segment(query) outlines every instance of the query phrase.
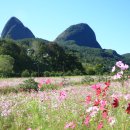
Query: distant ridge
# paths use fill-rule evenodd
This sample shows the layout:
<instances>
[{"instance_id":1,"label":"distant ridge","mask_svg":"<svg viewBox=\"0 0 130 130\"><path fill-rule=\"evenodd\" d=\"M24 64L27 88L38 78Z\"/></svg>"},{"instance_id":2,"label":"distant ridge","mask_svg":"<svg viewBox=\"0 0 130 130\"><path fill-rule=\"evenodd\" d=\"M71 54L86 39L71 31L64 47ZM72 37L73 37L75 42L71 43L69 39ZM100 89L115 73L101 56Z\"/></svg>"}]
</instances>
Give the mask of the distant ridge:
<instances>
[{"instance_id":1,"label":"distant ridge","mask_svg":"<svg viewBox=\"0 0 130 130\"><path fill-rule=\"evenodd\" d=\"M97 42L96 37L94 31L90 28L88 24L82 23L74 25L73 25L68 28L58 36L55 40L55 42L61 43L60 42L72 41L76 42L77 45L81 46L85 46L95 48L101 48L100 44Z\"/></svg>"},{"instance_id":2,"label":"distant ridge","mask_svg":"<svg viewBox=\"0 0 130 130\"><path fill-rule=\"evenodd\" d=\"M7 21L6 25L5 25L3 30L1 34L1 38L10 38L16 40L28 38L35 38L34 34L29 29L23 25L23 24L19 19L15 17L12 17Z\"/></svg>"}]
</instances>

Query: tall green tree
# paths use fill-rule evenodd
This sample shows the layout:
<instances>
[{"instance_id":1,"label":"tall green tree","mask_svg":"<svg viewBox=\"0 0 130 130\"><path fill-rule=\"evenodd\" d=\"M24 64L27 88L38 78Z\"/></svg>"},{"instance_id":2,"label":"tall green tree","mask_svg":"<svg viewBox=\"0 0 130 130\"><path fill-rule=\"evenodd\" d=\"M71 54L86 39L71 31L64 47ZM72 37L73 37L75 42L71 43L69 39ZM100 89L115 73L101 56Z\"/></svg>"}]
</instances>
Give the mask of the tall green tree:
<instances>
[{"instance_id":1,"label":"tall green tree","mask_svg":"<svg viewBox=\"0 0 130 130\"><path fill-rule=\"evenodd\" d=\"M14 58L10 57L12 56L6 55L0 55L0 72L1 76L10 76L13 72L14 62Z\"/></svg>"}]
</instances>

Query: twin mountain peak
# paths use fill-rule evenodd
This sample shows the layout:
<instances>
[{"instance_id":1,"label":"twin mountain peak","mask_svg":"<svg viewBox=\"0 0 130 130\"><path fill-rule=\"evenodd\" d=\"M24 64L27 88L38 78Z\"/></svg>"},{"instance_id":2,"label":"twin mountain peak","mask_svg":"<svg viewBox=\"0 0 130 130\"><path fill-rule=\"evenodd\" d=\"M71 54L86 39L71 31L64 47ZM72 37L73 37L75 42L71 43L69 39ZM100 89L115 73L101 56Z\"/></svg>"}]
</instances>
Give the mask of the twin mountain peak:
<instances>
[{"instance_id":1,"label":"twin mountain peak","mask_svg":"<svg viewBox=\"0 0 130 130\"><path fill-rule=\"evenodd\" d=\"M84 23L80 23L80 24L73 25L68 28L59 35L54 41L58 43L62 42L73 41L78 45L81 46L85 46L95 48L101 48L100 44L97 42L96 37L94 32L89 25ZM10 38L14 40L18 40L28 38L35 38L34 34L31 31L31 30L24 26L24 25L19 19L15 17L11 17L7 22L1 34L1 38Z\"/></svg>"}]
</instances>

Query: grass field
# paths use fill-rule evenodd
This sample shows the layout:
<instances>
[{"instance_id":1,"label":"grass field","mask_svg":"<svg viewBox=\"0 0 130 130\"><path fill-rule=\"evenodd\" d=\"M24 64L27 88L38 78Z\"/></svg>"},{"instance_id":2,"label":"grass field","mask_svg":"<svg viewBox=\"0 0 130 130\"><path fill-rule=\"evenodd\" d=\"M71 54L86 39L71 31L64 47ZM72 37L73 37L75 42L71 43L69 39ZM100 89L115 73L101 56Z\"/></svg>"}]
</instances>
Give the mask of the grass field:
<instances>
[{"instance_id":1,"label":"grass field","mask_svg":"<svg viewBox=\"0 0 130 130\"><path fill-rule=\"evenodd\" d=\"M81 82L84 77L67 77L65 78L35 78L35 82L36 81L40 83L42 79L44 80L48 80L53 84L59 84L59 88L55 90L48 90L35 92L35 91L28 92L20 91L16 93L12 92L5 94L1 94L0 99L0 130L62 130L66 129L83 130L101 130L99 129L106 130L129 130L130 128L130 81L128 80L124 82L123 87L121 82L110 82L112 83L102 81L97 83L93 82L85 83ZM9 79L0 79L1 88L17 87L18 84L22 82L27 79L19 78ZM66 85L60 85L63 81L66 82ZM8 85L5 84L8 82Z\"/></svg>"}]
</instances>

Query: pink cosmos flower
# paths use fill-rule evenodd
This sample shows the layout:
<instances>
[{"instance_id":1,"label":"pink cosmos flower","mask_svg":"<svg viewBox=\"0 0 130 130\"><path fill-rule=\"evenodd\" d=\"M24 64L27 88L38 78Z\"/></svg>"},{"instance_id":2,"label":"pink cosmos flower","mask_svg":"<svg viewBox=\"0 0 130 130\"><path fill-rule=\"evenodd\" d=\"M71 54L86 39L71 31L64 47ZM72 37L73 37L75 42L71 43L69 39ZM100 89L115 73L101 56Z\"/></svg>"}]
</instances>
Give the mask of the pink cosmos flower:
<instances>
[{"instance_id":1,"label":"pink cosmos flower","mask_svg":"<svg viewBox=\"0 0 130 130\"><path fill-rule=\"evenodd\" d=\"M115 124L116 120L114 117L110 117L109 116L108 121L111 127L112 126Z\"/></svg>"},{"instance_id":2,"label":"pink cosmos flower","mask_svg":"<svg viewBox=\"0 0 130 130\"><path fill-rule=\"evenodd\" d=\"M89 104L91 101L91 96L89 95L87 96L86 97L86 104Z\"/></svg>"},{"instance_id":3,"label":"pink cosmos flower","mask_svg":"<svg viewBox=\"0 0 130 130\"><path fill-rule=\"evenodd\" d=\"M110 80L107 80L109 81L105 82L106 87L109 87L110 85Z\"/></svg>"},{"instance_id":4,"label":"pink cosmos flower","mask_svg":"<svg viewBox=\"0 0 130 130\"><path fill-rule=\"evenodd\" d=\"M119 72L115 75L114 75L113 79L120 79L122 77L122 73Z\"/></svg>"},{"instance_id":5,"label":"pink cosmos flower","mask_svg":"<svg viewBox=\"0 0 130 130\"><path fill-rule=\"evenodd\" d=\"M90 121L90 116L86 116L84 123L87 127L88 126Z\"/></svg>"},{"instance_id":6,"label":"pink cosmos flower","mask_svg":"<svg viewBox=\"0 0 130 130\"><path fill-rule=\"evenodd\" d=\"M86 112L90 112L90 117L95 117L99 110L100 109L96 106L92 107L89 107L86 111Z\"/></svg>"},{"instance_id":7,"label":"pink cosmos flower","mask_svg":"<svg viewBox=\"0 0 130 130\"><path fill-rule=\"evenodd\" d=\"M95 99L94 104L94 106L98 106L100 104L100 100L99 99Z\"/></svg>"},{"instance_id":8,"label":"pink cosmos flower","mask_svg":"<svg viewBox=\"0 0 130 130\"><path fill-rule=\"evenodd\" d=\"M66 91L61 91L59 96L59 100L63 100L66 99L67 95Z\"/></svg>"},{"instance_id":9,"label":"pink cosmos flower","mask_svg":"<svg viewBox=\"0 0 130 130\"><path fill-rule=\"evenodd\" d=\"M128 65L123 63L122 61L118 61L117 63L116 61L116 66L118 67L122 70L126 70L130 67Z\"/></svg>"},{"instance_id":10,"label":"pink cosmos flower","mask_svg":"<svg viewBox=\"0 0 130 130\"><path fill-rule=\"evenodd\" d=\"M103 128L103 122L100 122L97 127L97 130L99 130Z\"/></svg>"},{"instance_id":11,"label":"pink cosmos flower","mask_svg":"<svg viewBox=\"0 0 130 130\"><path fill-rule=\"evenodd\" d=\"M51 84L51 80L49 79L48 79L44 82L47 84Z\"/></svg>"},{"instance_id":12,"label":"pink cosmos flower","mask_svg":"<svg viewBox=\"0 0 130 130\"><path fill-rule=\"evenodd\" d=\"M44 83L45 85L45 81L43 79L41 80L40 81L38 85L39 90L41 88Z\"/></svg>"},{"instance_id":13,"label":"pink cosmos flower","mask_svg":"<svg viewBox=\"0 0 130 130\"><path fill-rule=\"evenodd\" d=\"M127 95L124 95L125 100L128 101L130 98L130 94L125 94Z\"/></svg>"},{"instance_id":14,"label":"pink cosmos flower","mask_svg":"<svg viewBox=\"0 0 130 130\"><path fill-rule=\"evenodd\" d=\"M108 116L108 111L107 110L103 110L102 114L102 118L107 118Z\"/></svg>"},{"instance_id":15,"label":"pink cosmos flower","mask_svg":"<svg viewBox=\"0 0 130 130\"><path fill-rule=\"evenodd\" d=\"M94 107L89 107L86 111L86 112L99 111L99 108L96 106L92 106Z\"/></svg>"},{"instance_id":16,"label":"pink cosmos flower","mask_svg":"<svg viewBox=\"0 0 130 130\"><path fill-rule=\"evenodd\" d=\"M40 89L42 88L42 84L39 83L38 86L39 90Z\"/></svg>"},{"instance_id":17,"label":"pink cosmos flower","mask_svg":"<svg viewBox=\"0 0 130 130\"><path fill-rule=\"evenodd\" d=\"M95 84L90 87L95 90L96 90L100 88L101 86L99 84Z\"/></svg>"},{"instance_id":18,"label":"pink cosmos flower","mask_svg":"<svg viewBox=\"0 0 130 130\"><path fill-rule=\"evenodd\" d=\"M96 84L91 86L93 90L94 89L96 92L96 94L98 97L101 93L102 92L101 87L99 84Z\"/></svg>"},{"instance_id":19,"label":"pink cosmos flower","mask_svg":"<svg viewBox=\"0 0 130 130\"><path fill-rule=\"evenodd\" d=\"M29 130L33 130L30 128L26 129Z\"/></svg>"},{"instance_id":20,"label":"pink cosmos flower","mask_svg":"<svg viewBox=\"0 0 130 130\"><path fill-rule=\"evenodd\" d=\"M105 100L101 100L100 103L100 110L104 110L106 105L107 105L107 101Z\"/></svg>"},{"instance_id":21,"label":"pink cosmos flower","mask_svg":"<svg viewBox=\"0 0 130 130\"><path fill-rule=\"evenodd\" d=\"M116 66L120 68L125 65L123 63L122 61L118 61L117 63L116 61Z\"/></svg>"},{"instance_id":22,"label":"pink cosmos flower","mask_svg":"<svg viewBox=\"0 0 130 130\"><path fill-rule=\"evenodd\" d=\"M74 129L76 125L74 122L70 122L66 124L64 128L64 129L68 129L69 128Z\"/></svg>"},{"instance_id":23,"label":"pink cosmos flower","mask_svg":"<svg viewBox=\"0 0 130 130\"><path fill-rule=\"evenodd\" d=\"M121 70L126 70L130 67L126 64L124 64L121 68Z\"/></svg>"}]
</instances>

